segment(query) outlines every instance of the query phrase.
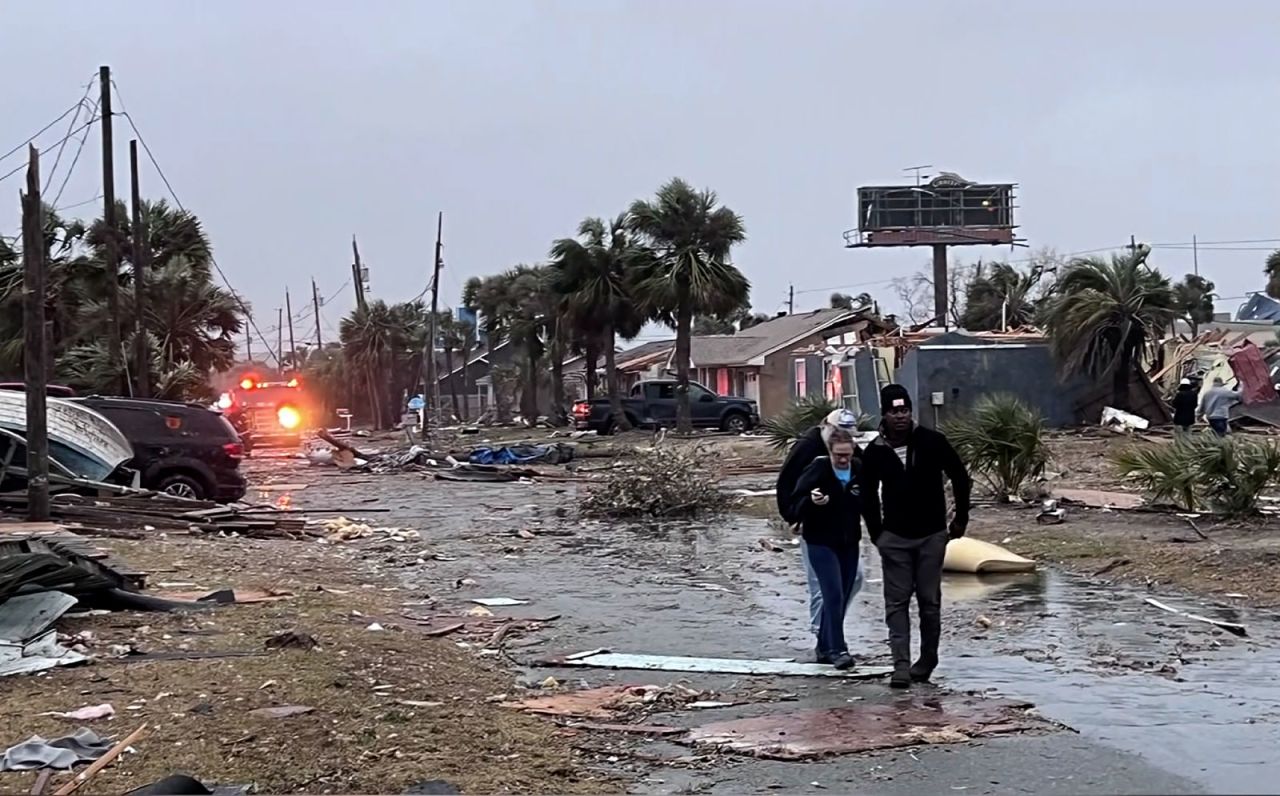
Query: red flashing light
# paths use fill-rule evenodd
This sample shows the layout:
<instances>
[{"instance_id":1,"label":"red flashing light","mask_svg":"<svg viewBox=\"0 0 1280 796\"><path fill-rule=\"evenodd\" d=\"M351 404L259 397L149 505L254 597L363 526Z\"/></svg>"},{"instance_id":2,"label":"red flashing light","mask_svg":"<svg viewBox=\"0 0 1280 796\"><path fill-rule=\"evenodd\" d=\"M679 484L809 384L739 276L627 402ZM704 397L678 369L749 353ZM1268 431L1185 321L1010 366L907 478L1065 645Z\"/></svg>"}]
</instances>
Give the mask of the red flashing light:
<instances>
[{"instance_id":1,"label":"red flashing light","mask_svg":"<svg viewBox=\"0 0 1280 796\"><path fill-rule=\"evenodd\" d=\"M246 378L240 381L239 387L244 390L252 390L256 386L254 381L250 378Z\"/></svg>"},{"instance_id":2,"label":"red flashing light","mask_svg":"<svg viewBox=\"0 0 1280 796\"><path fill-rule=\"evenodd\" d=\"M287 382L287 387L294 388L299 386L299 380L296 378L292 378Z\"/></svg>"}]
</instances>

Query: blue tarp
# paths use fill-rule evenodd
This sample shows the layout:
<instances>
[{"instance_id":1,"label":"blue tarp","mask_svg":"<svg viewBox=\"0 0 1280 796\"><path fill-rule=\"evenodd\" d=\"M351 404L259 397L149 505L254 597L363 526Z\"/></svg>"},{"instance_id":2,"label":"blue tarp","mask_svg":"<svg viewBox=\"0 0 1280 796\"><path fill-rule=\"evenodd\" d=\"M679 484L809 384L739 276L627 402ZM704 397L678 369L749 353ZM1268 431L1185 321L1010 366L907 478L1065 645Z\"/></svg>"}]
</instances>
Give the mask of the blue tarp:
<instances>
[{"instance_id":1,"label":"blue tarp","mask_svg":"<svg viewBox=\"0 0 1280 796\"><path fill-rule=\"evenodd\" d=\"M1280 322L1280 302L1262 293L1255 293L1249 296L1249 300L1238 309L1236 316L1236 321L1267 321Z\"/></svg>"},{"instance_id":2,"label":"blue tarp","mask_svg":"<svg viewBox=\"0 0 1280 796\"><path fill-rule=\"evenodd\" d=\"M556 464L572 461L573 449L568 446L557 444L555 445L519 445L494 448L486 447L476 448L470 452L468 459L472 464L531 464L535 463Z\"/></svg>"}]
</instances>

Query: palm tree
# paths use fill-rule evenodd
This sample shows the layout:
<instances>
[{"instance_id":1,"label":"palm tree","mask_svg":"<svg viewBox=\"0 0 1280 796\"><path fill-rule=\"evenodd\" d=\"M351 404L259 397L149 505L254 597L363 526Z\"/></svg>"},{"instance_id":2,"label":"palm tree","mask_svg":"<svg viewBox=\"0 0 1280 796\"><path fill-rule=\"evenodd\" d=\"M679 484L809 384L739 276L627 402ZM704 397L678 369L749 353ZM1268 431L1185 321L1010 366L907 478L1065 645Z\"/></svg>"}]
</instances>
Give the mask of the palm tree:
<instances>
[{"instance_id":1,"label":"palm tree","mask_svg":"<svg viewBox=\"0 0 1280 796\"><path fill-rule=\"evenodd\" d=\"M972 331L989 331L1026 326L1033 322L1037 310L1033 295L1040 275L1020 271L1007 263L995 263L988 274L980 262L975 268L974 275L967 288L965 307L960 319L962 328Z\"/></svg>"},{"instance_id":2,"label":"palm tree","mask_svg":"<svg viewBox=\"0 0 1280 796\"><path fill-rule=\"evenodd\" d=\"M1214 283L1196 274L1187 274L1182 281L1173 286L1177 301L1177 307L1190 326L1193 337L1198 335L1198 325L1212 322L1214 318Z\"/></svg>"},{"instance_id":3,"label":"palm tree","mask_svg":"<svg viewBox=\"0 0 1280 796\"><path fill-rule=\"evenodd\" d=\"M632 271L647 254L637 245L627 229L627 217L623 213L607 224L599 218L587 218L578 226L579 239L568 238L555 241L551 248L551 288L561 299L557 315L578 331L599 341L604 350L607 390L614 427L624 431L631 428L623 409L616 365L617 338L630 339L638 335L644 320L632 295Z\"/></svg>"},{"instance_id":4,"label":"palm tree","mask_svg":"<svg viewBox=\"0 0 1280 796\"><path fill-rule=\"evenodd\" d=\"M363 382L368 395L370 415L376 427L383 428L385 421L384 402L380 394L390 380L389 372L391 348L395 342L397 320L390 307L383 300L375 300L362 308L358 307L340 322L339 335L349 370Z\"/></svg>"},{"instance_id":5,"label":"palm tree","mask_svg":"<svg viewBox=\"0 0 1280 796\"><path fill-rule=\"evenodd\" d=\"M444 351L446 376L449 382L450 394L454 414L458 419L462 417L459 402L457 383L453 377L454 365L454 352L462 348L464 344L462 327L451 312L446 311L437 313L437 324L440 340ZM464 355L464 370L465 368L465 353Z\"/></svg>"},{"instance_id":6,"label":"palm tree","mask_svg":"<svg viewBox=\"0 0 1280 796\"><path fill-rule=\"evenodd\" d=\"M1043 311L1043 323L1050 340L1050 346L1064 374L1083 371L1097 379L1111 374L1113 381L1113 406L1128 409L1130 376L1144 349L1153 345L1159 335L1178 315L1175 295L1167 279L1128 255L1113 255L1109 260L1093 257L1074 260L1067 266Z\"/></svg>"},{"instance_id":7,"label":"palm tree","mask_svg":"<svg viewBox=\"0 0 1280 796\"><path fill-rule=\"evenodd\" d=\"M648 245L654 254L637 268L636 295L639 303L648 309L652 317L674 326L676 332L675 361L677 384L677 427L682 433L692 430L688 392L692 320L695 314L728 314L748 304L750 285L744 275L728 261L732 247L746 239L742 218L728 208L720 205L716 194L709 190L697 191L677 177L661 187L652 201L637 200L630 209L628 227Z\"/></svg>"},{"instance_id":8,"label":"palm tree","mask_svg":"<svg viewBox=\"0 0 1280 796\"><path fill-rule=\"evenodd\" d=\"M1275 250L1267 258L1265 262L1264 271L1268 278L1266 289L1266 293L1269 297L1280 299L1280 250Z\"/></svg>"}]
</instances>

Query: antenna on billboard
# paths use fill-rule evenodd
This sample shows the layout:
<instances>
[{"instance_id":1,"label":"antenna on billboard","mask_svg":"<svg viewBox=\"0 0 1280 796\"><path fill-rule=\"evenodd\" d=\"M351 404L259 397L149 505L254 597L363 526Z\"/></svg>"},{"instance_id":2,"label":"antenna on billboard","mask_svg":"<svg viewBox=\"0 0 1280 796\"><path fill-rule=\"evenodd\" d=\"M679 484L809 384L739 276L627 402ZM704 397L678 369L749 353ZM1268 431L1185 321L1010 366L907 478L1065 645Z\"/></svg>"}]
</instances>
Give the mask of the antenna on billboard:
<instances>
[{"instance_id":1,"label":"antenna on billboard","mask_svg":"<svg viewBox=\"0 0 1280 796\"><path fill-rule=\"evenodd\" d=\"M932 164L908 167L903 169L904 173L915 171L916 188L920 186L922 179L927 179L930 175L926 174L922 175L922 170L934 168Z\"/></svg>"}]
</instances>

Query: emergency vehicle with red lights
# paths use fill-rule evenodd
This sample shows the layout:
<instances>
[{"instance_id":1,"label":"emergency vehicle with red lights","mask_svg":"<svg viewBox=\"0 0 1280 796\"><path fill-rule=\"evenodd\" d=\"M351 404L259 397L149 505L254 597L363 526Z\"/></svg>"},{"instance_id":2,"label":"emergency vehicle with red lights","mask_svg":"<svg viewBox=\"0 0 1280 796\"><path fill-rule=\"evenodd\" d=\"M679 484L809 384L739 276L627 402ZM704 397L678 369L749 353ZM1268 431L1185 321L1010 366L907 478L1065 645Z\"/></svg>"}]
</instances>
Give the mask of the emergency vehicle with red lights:
<instances>
[{"instance_id":1,"label":"emergency vehicle with red lights","mask_svg":"<svg viewBox=\"0 0 1280 796\"><path fill-rule=\"evenodd\" d=\"M245 374L237 385L219 397L217 405L252 446L286 446L299 444L311 420L306 393L300 380L294 377L276 381L264 380L252 374Z\"/></svg>"}]
</instances>

